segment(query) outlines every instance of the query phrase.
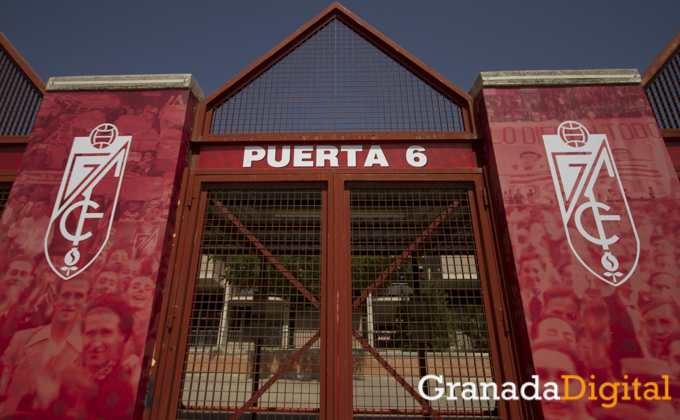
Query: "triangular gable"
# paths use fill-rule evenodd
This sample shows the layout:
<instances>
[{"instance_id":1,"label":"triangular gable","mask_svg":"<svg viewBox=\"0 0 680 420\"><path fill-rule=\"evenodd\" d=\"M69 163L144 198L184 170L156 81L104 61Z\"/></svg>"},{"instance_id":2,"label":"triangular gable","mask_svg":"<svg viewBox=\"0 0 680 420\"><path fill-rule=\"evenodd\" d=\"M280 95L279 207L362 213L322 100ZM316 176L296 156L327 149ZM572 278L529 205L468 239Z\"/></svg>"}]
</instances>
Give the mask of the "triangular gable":
<instances>
[{"instance_id":1,"label":"triangular gable","mask_svg":"<svg viewBox=\"0 0 680 420\"><path fill-rule=\"evenodd\" d=\"M430 69L402 50L336 3L267 55L206 100L208 117L204 124L204 134L219 135L258 133L402 132L472 132L468 117L471 98Z\"/></svg>"},{"instance_id":2,"label":"triangular gable","mask_svg":"<svg viewBox=\"0 0 680 420\"><path fill-rule=\"evenodd\" d=\"M45 89L45 85L4 36L0 32L0 136L25 136L29 135Z\"/></svg>"},{"instance_id":3,"label":"triangular gable","mask_svg":"<svg viewBox=\"0 0 680 420\"><path fill-rule=\"evenodd\" d=\"M642 84L646 91L660 128L666 130L680 130L680 33L679 31L673 39L642 76Z\"/></svg>"}]
</instances>

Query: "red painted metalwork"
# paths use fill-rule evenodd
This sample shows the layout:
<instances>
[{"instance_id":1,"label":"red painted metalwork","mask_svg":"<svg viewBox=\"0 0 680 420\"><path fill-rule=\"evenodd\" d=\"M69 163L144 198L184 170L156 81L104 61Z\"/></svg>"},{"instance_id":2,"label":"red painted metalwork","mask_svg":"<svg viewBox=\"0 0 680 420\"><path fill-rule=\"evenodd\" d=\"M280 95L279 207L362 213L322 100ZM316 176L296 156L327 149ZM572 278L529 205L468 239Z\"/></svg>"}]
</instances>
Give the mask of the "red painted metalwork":
<instances>
[{"instance_id":1,"label":"red painted metalwork","mask_svg":"<svg viewBox=\"0 0 680 420\"><path fill-rule=\"evenodd\" d=\"M448 206L440 216L436 218L420 236L409 245L408 249L404 250L385 270L353 303L353 308L356 309L366 298L370 294L386 280L387 278L394 270L398 266L403 262L405 258L409 257L413 252L433 230L437 228L441 223L453 210L458 204L458 202L454 202Z\"/></svg>"},{"instance_id":2,"label":"red painted metalwork","mask_svg":"<svg viewBox=\"0 0 680 420\"><path fill-rule=\"evenodd\" d=\"M236 216L225 207L222 204L218 199L214 203L227 217L250 241L285 277L302 293L304 297L308 300L318 309L319 307L319 301L291 274L289 270L285 268L259 240L240 222Z\"/></svg>"},{"instance_id":3,"label":"red painted metalwork","mask_svg":"<svg viewBox=\"0 0 680 420\"><path fill-rule=\"evenodd\" d=\"M159 373L150 419L223 416L231 419L285 414L293 418L349 419L355 416L399 416L437 418L454 415L493 418L520 413L513 403L458 406L440 401L432 404L417 394L414 377L427 372L453 374L450 365L461 366L456 373L479 378L491 377L498 383L512 379L510 365L516 362L506 339L498 329L503 327L496 304L503 307L494 260L482 252L493 248L486 209L474 207L482 195L476 132L471 98L336 2L199 105L183 225L179 233L177 273L168 294L168 316L158 364L171 368ZM354 324L357 313L366 311L368 297L377 302L403 272L403 265L434 251L426 266L465 266L482 280L474 285L462 285L440 303L461 316L475 319L460 331L487 334L458 342L481 346L470 358L454 354L453 350L429 349L426 343L415 349L411 367L407 349L384 349L385 341ZM249 329L248 349L217 345L215 338L225 336L220 318L221 305L227 304L226 319L237 319L246 295L225 299L224 286L207 282L207 262L242 254L256 257L265 282L248 293L256 306L280 298L284 303L295 294L306 305L299 316L314 310L319 322L307 337L274 362L272 345L262 346L269 333ZM384 264L369 264L371 280L360 285L352 279L356 268L352 242L351 219L364 210L350 206L356 180L362 189L371 181L389 181L378 186L388 191L412 187L416 190L447 189L460 197L441 206L425 202L404 212L417 219L429 212L426 223L413 231L397 233L408 240L396 243L378 230L365 233L376 238ZM323 184L320 268L321 289L317 291L290 264L290 253L305 250L291 239L304 236L304 217L294 221L275 209L277 200L257 200L237 212L223 199L210 196L217 191L313 191ZM255 144L260 147L340 145L381 145L390 167L364 167L361 155L357 167L343 167L342 156L337 167L269 168L266 159L243 169L243 146ZM345 52L364 51L375 63L339 55L336 61L355 72L393 70L381 80L409 83L386 87L359 77L346 85L322 80L323 70L291 69L292 64L308 64L322 56L325 46L346 46ZM404 92L409 99L426 102L418 111L434 109L443 103L452 105L448 116L418 115L419 124L399 125L405 114L393 111ZM320 370L314 396L300 387L290 373L304 367ZM426 144L429 166L419 169L405 161L405 146ZM374 108L354 107L329 93L346 93L345 100L376 101ZM391 206L374 209L395 232L400 228L390 218ZM288 289L269 293L268 278L279 278ZM296 92L282 92L286 76L300 82ZM256 268L243 267L226 270L243 279ZM310 75L326 89L322 93L310 91ZM291 238L290 247L272 246L272 239ZM442 330L440 325L431 322L418 333ZM331 116L329 124L318 122L331 110L345 114ZM380 400L380 392L397 398L393 405ZM325 36L332 31L341 35L341 45ZM269 306L267 320L282 318ZM318 348L318 358L312 363L304 362ZM464 245L464 259L451 249ZM388 91L398 96L396 100L379 96ZM438 288L425 286L420 289L433 292ZM199 339L213 344L197 346ZM408 284L418 284L417 275ZM294 104L297 114L289 112Z\"/></svg>"},{"instance_id":4,"label":"red painted metalwork","mask_svg":"<svg viewBox=\"0 0 680 420\"><path fill-rule=\"evenodd\" d=\"M426 168L472 168L478 165L475 151L471 141L460 141L454 143L428 140L392 141L388 143L373 140L369 142L330 142L326 143L308 142L263 142L256 145L269 152L269 148L273 146L278 161L281 161L282 147L290 147L291 159L283 168L272 168L268 162L268 158L252 162L251 169L265 169L269 168L276 171L294 167L294 146L313 146L311 161L316 162L317 146L331 146L336 147L338 168L348 168L347 153L341 151L342 146L361 146L362 150L356 153L355 168L362 168L372 146L379 145L388 163L390 168L402 168L407 169L415 167L407 161L407 151L409 147L416 145L424 149L423 153L427 159ZM222 143L202 144L198 165L199 169L243 169L245 146L252 146L252 143L228 144ZM324 163L324 167L331 169L329 161ZM298 168L298 170L310 170L310 168Z\"/></svg>"},{"instance_id":5,"label":"red painted metalwork","mask_svg":"<svg viewBox=\"0 0 680 420\"><path fill-rule=\"evenodd\" d=\"M231 417L231 420L238 420L243 414L251 409L259 398L291 367L299 360L302 355L306 352L316 343L320 336L320 332L318 332L306 343L284 364L280 367L274 375L255 393L251 397L245 404L238 409L233 417ZM306 409L310 412L315 412L319 409Z\"/></svg>"},{"instance_id":6,"label":"red painted metalwork","mask_svg":"<svg viewBox=\"0 0 680 420\"><path fill-rule=\"evenodd\" d=\"M663 71L656 75L655 80L649 84L646 90L659 125L663 129L680 129L680 54L676 53L667 63Z\"/></svg>"},{"instance_id":7,"label":"red painted metalwork","mask_svg":"<svg viewBox=\"0 0 680 420\"><path fill-rule=\"evenodd\" d=\"M642 76L642 85L646 92L660 128L665 139L675 141L680 140L680 32L678 32L645 72Z\"/></svg>"},{"instance_id":8,"label":"red painted metalwork","mask_svg":"<svg viewBox=\"0 0 680 420\"><path fill-rule=\"evenodd\" d=\"M465 131L461 107L427 84L347 26L338 17L333 17L294 49L248 84L213 109L210 134L258 133L345 132L380 132Z\"/></svg>"},{"instance_id":9,"label":"red painted metalwork","mask_svg":"<svg viewBox=\"0 0 680 420\"><path fill-rule=\"evenodd\" d=\"M200 208L204 213L200 247L201 261L196 267L196 281L191 296L191 332L185 347L178 416L191 415L191 407L237 407L232 418L237 419L245 413L260 412L262 407L272 407L317 412L321 406L321 359L320 296L322 269L322 244L323 190L308 184L312 189L287 185L264 189L210 189Z\"/></svg>"},{"instance_id":10,"label":"red painted metalwork","mask_svg":"<svg viewBox=\"0 0 680 420\"><path fill-rule=\"evenodd\" d=\"M189 194L195 198L187 198L187 205L190 212L186 221L200 215L199 219L206 219L214 227L223 226L216 231L213 227L209 236L203 235L203 245L196 244L194 251L189 252L194 235L188 233L196 229L191 227L193 222L185 225L183 233L186 245L182 265L191 264L190 272L199 273L189 283L189 294L178 290L172 293L182 300L187 296L187 307L170 313L185 313L181 317L180 326L171 330L162 347L170 358L159 363L171 365L177 348L172 340L166 341L171 335L180 340L178 344L182 350L176 355L185 363L179 363L175 372L169 371L168 376L175 378L169 381L159 378L157 383L160 388L158 392L163 405L169 403L170 417L179 416L197 416L214 415L218 412L226 413L227 418L231 418L235 415L248 415L284 413L297 416L310 415L326 418L346 418L369 415L378 416L383 415L424 416L428 417L466 415L482 416L486 418L496 418L506 412L514 412L510 405L503 403L487 409L467 406L456 407L439 403L436 407L431 405L429 410L417 400L421 398L413 387L414 381L408 377L414 374L405 368L404 362L399 361L382 347L383 341L363 336L365 329L357 329L351 317L353 302L361 293L352 294L349 278L351 277L349 267L351 247L348 235L342 233L347 227L342 214L349 216L349 194L357 185L342 180L346 176L318 173L309 173L305 175L294 175L292 171L284 171L279 175L271 175L271 171L257 170L252 172L256 177L245 174L242 170L226 177L218 174L225 171L203 171L191 176ZM321 299L318 298L317 292L310 290L322 309L320 327L312 338L302 345L305 348L316 348L321 342L320 364L321 376L319 397L322 402L318 408L291 402L298 399L295 388L288 388L291 394L283 399L274 396L273 392L281 397L286 386L292 367L300 365L301 361L309 352L299 347L283 360L272 365L270 360L256 357L257 352L251 354L251 362L243 362L243 366L252 366L253 375L259 370L271 376L256 381L260 384L248 392L247 398L240 400L238 404L228 402L227 391L231 385L233 394L237 383L242 380L233 377L229 386L230 379L208 378L198 380L196 366L204 366L200 369L220 369L222 353L188 351L199 336L192 332L186 335L196 320L219 317L214 310L207 307L200 309L196 305L197 296L218 296L207 289L196 289L204 286L206 280L201 280L209 270L201 258L196 257L205 253L214 254L211 250L228 249L244 246L261 256L271 266L267 271L278 278L285 279L291 290L295 291L307 303L309 308L313 306L284 273L288 272L293 276L297 276L297 271L288 267L286 258L281 257L283 248L276 251L270 247L272 238L282 238L284 231L276 227L275 220L287 220L283 216L272 218L264 215L270 211L265 209L274 202L270 200L251 201L246 216L237 214L229 207L229 211L246 230L242 229L216 205L218 201L222 208L226 205L227 200L210 198L211 191L219 191L226 186L228 190L249 190L257 194L264 189L270 189L276 185L283 190L291 188L310 192L309 188L298 189L306 184L292 181L305 179L309 181L329 178L336 180L328 183L329 189L338 190L338 186L349 185L338 192L326 195L323 214L330 217L322 231L327 232L333 252L322 252L322 267L329 266L329 273L322 284ZM362 375L356 371L358 365L363 359L366 364L362 369L372 370L377 367L384 372L372 379L384 378L394 383L390 385L384 384L366 388L366 384L360 385L365 390L369 389L373 392L391 393L396 392L405 394L414 404L402 401L391 405L386 405L377 401L372 403L362 402L358 405L353 390L356 386L356 375ZM430 249L433 242L441 242L442 235L443 223L448 226L454 220L460 219L469 210L461 210L458 203L450 213L447 208L451 202L429 217L433 217L392 257L396 258L421 237L419 244L411 254L418 254L420 249ZM450 187L463 186L460 182L466 179L478 179L478 174L472 178L464 173L479 171L474 169L463 170L459 175L452 177L441 170L438 174L423 175L411 170L412 174L404 174L403 171L389 170L379 175L374 171L355 170L351 178L355 180L386 179L398 180L437 179L449 179L449 183L441 185ZM492 334L488 337L488 349L483 352L500 363L508 358L507 349L497 343L503 338ZM467 359L457 362L465 371L464 375L472 375L475 370L481 373L481 369L491 374L489 361ZM480 243L488 241L488 233L473 219L465 224L472 228L475 236ZM191 389L198 391L198 382L208 385L214 384L215 388L203 397L186 399ZM480 261L475 264L478 275L486 278L491 261ZM495 309L491 309L485 321L489 331L495 331L495 325L503 324L495 320ZM507 379L505 366L504 373L493 371L493 376L498 384ZM419 358L439 357L439 353L430 355L429 350L423 349L417 353ZM259 247L257 243L268 249L277 261L269 260ZM374 298L386 290L384 286L377 286L371 294ZM436 374L449 374L432 365L428 368ZM482 301L477 297L460 295L457 299ZM428 229L436 219L442 219L439 225L428 233ZM226 234L231 229L232 233L221 239L214 235L223 230ZM390 264L388 263L375 273L377 279ZM161 411L154 410L153 418L165 418ZM175 402L166 400L168 389L174 389L171 393ZM398 272L403 272L403 267L394 269L389 281ZM234 179L233 183L222 184L220 180ZM242 239L226 239L233 234L239 235ZM365 351L365 355L360 357L355 354L357 350ZM426 184L411 184L419 189L425 188ZM257 228L253 229L253 223L258 220L262 221ZM471 201L469 211L478 211ZM215 218L215 212L221 214L222 222ZM492 288L486 292L490 295L498 294ZM247 380L249 389L256 377ZM176 396L180 396L179 407L173 407L177 402ZM429 369L421 364L421 373ZM277 263L284 265L284 271L277 267ZM364 291L370 284L366 283L360 290ZM461 237L462 243L473 243ZM293 230L284 235L297 235ZM435 184L428 183L427 187L436 188ZM417 362L411 369L419 370ZM442 217L442 212L448 213L449 217ZM450 180L458 180L457 184L451 184ZM449 360L450 356L446 355L442 360ZM463 201L469 200L467 192ZM325 304L330 297L332 304ZM454 219L450 219L453 213L457 214ZM186 359L191 353L193 360ZM387 183L375 185L386 187ZM257 203L261 203L265 207L258 207ZM273 179L281 182L272 184ZM360 334L361 340L357 338L355 334ZM429 212L420 208L419 212ZM348 268L343 266L347 260ZM226 367L233 365L228 361ZM376 233L378 239L382 234ZM179 268L181 273L186 269ZM256 180L267 182L262 184ZM367 188L374 184L366 184ZM243 206L241 213L247 208ZM366 304L358 306L362 309ZM199 190L205 191L198 195ZM201 316L197 311L203 311ZM365 370L363 376L369 373ZM176 305L171 303L170 308ZM177 323L172 321L171 326ZM369 367L372 362L375 366Z\"/></svg>"},{"instance_id":11,"label":"red painted metalwork","mask_svg":"<svg viewBox=\"0 0 680 420\"><path fill-rule=\"evenodd\" d=\"M353 385L354 415L359 410L416 410L420 405L427 416L440 417L439 411L466 410L460 401L442 399L429 404L411 385L428 374L441 375L447 378L467 377L474 381L485 382L494 377L486 314L475 242L477 235L471 216L471 204L467 189L461 185L415 184L382 184L356 181L344 187L349 191L352 296L358 296L352 305L353 365L355 369ZM487 418L496 418L499 413L495 404L481 405L479 411L487 412ZM428 388L435 384L424 383L424 392L432 395Z\"/></svg>"},{"instance_id":12,"label":"red painted metalwork","mask_svg":"<svg viewBox=\"0 0 680 420\"><path fill-rule=\"evenodd\" d=\"M18 53L4 35L0 32L0 138L12 136L22 143L27 141L27 137L30 133L46 86Z\"/></svg>"},{"instance_id":13,"label":"red painted metalwork","mask_svg":"<svg viewBox=\"0 0 680 420\"><path fill-rule=\"evenodd\" d=\"M242 122L234 127L230 123L228 129L225 118L222 125L213 126L213 118L219 114L218 122L228 115L215 110L227 100L240 92L293 52L313 35L333 21L360 38L364 39L385 56L385 60L392 60L401 67L416 80L420 80L424 83L422 91L418 87L418 94L412 97L428 98L425 86L433 92L460 108L455 125L446 124L443 133L463 134L470 138L476 138L474 122L470 117L472 98L411 55L405 52L385 37L339 4L336 2L292 35L205 100L199 110L198 122L201 127L200 133L195 136L194 141L203 141L216 135L210 134L217 129L224 140L238 139L245 128L246 120L238 121L233 119L242 107L231 107L231 121ZM317 126L293 127L288 124L281 125L282 117L263 130L261 122L259 127L250 132L271 132L272 138L277 138L296 131L301 132L329 131L338 132L347 131L377 134L395 134L400 131L402 140L412 138L414 130L419 130L415 123L407 128L399 127L397 121L395 127L386 127L383 114L383 122L371 127L356 121L332 128L326 126L321 129ZM281 111L283 105L278 103L267 105ZM436 126L434 118L425 130L432 130ZM353 85L354 92L350 97L359 95ZM376 108L386 110L384 103ZM353 112L366 113L358 108ZM392 111L388 111L392 119L398 115L392 116ZM434 97L430 93L429 101ZM306 100L297 104L310 102ZM445 126L440 125L439 131ZM294 73L295 78L300 75Z\"/></svg>"},{"instance_id":14,"label":"red painted metalwork","mask_svg":"<svg viewBox=\"0 0 680 420\"><path fill-rule=\"evenodd\" d=\"M361 346L370 353L387 372L405 389L407 393L411 395L424 408L423 413L437 419L441 419L441 416L430 405L425 399L420 396L414 388L399 374L397 370L393 367L380 355L378 351L369 344L367 340L362 337L356 330L352 330L354 338L361 343ZM355 409L354 412L362 411L367 409ZM389 410L377 410L380 411L391 411Z\"/></svg>"}]
</instances>

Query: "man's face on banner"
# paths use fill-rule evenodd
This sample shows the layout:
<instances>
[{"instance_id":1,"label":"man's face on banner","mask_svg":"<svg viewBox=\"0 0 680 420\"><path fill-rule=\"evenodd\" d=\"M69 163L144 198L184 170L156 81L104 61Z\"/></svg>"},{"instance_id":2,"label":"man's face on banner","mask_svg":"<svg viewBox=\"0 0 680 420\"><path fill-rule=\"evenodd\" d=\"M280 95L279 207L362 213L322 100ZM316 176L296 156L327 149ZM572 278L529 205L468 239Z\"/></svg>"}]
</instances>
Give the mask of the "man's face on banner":
<instances>
[{"instance_id":1,"label":"man's face on banner","mask_svg":"<svg viewBox=\"0 0 680 420\"><path fill-rule=\"evenodd\" d=\"M657 274L650 282L650 286L652 293L656 295L661 297L668 296L671 292L676 283L676 279L672 275L668 274Z\"/></svg>"},{"instance_id":2,"label":"man's face on banner","mask_svg":"<svg viewBox=\"0 0 680 420\"><path fill-rule=\"evenodd\" d=\"M618 162L627 161L633 160L629 151L624 149L614 149L613 152L614 160Z\"/></svg>"},{"instance_id":3,"label":"man's face on banner","mask_svg":"<svg viewBox=\"0 0 680 420\"><path fill-rule=\"evenodd\" d=\"M110 361L114 363L118 361L125 337L120 328L120 317L110 309L104 308L91 310L85 317L83 332L83 359L86 367L99 367Z\"/></svg>"},{"instance_id":4,"label":"man's face on banner","mask_svg":"<svg viewBox=\"0 0 680 420\"><path fill-rule=\"evenodd\" d=\"M1 301L3 296L5 301L12 303L16 302L20 294L28 285L31 277L32 265L29 261L14 261L8 266L7 270L0 283L0 299Z\"/></svg>"},{"instance_id":5,"label":"man's face on banner","mask_svg":"<svg viewBox=\"0 0 680 420\"><path fill-rule=\"evenodd\" d=\"M69 281L62 281L61 289L55 301L55 306L54 320L62 322L71 322L78 319L86 300L89 286L88 282L84 280L78 280L74 279Z\"/></svg>"},{"instance_id":6,"label":"man's face on banner","mask_svg":"<svg viewBox=\"0 0 680 420\"><path fill-rule=\"evenodd\" d=\"M126 295L128 304L137 310L147 308L152 298L154 286L153 281L147 277L136 277L130 284Z\"/></svg>"},{"instance_id":7,"label":"man's face on banner","mask_svg":"<svg viewBox=\"0 0 680 420\"><path fill-rule=\"evenodd\" d=\"M125 283L129 284L134 278L138 277L141 272L141 264L136 261L129 261L124 264L122 269L120 273L121 280Z\"/></svg>"},{"instance_id":8,"label":"man's face on banner","mask_svg":"<svg viewBox=\"0 0 680 420\"><path fill-rule=\"evenodd\" d=\"M579 319L579 312L578 305L571 296L558 296L556 297L552 297L549 301L545 302L544 313L546 317L556 317L573 322Z\"/></svg>"},{"instance_id":9,"label":"man's face on banner","mask_svg":"<svg viewBox=\"0 0 680 420\"><path fill-rule=\"evenodd\" d=\"M680 322L674 317L671 305L667 304L664 304L650 311L644 315L644 324L649 336L653 339L661 341L666 339L675 331L680 328Z\"/></svg>"},{"instance_id":10,"label":"man's face on banner","mask_svg":"<svg viewBox=\"0 0 680 420\"><path fill-rule=\"evenodd\" d=\"M523 153L520 157L523 166L528 167L533 167L537 162L540 156L534 153Z\"/></svg>"},{"instance_id":11,"label":"man's face on banner","mask_svg":"<svg viewBox=\"0 0 680 420\"><path fill-rule=\"evenodd\" d=\"M123 264L128 261L129 257L127 252L123 249L119 249L114 251L109 255L108 260L106 265L110 270L118 271Z\"/></svg>"},{"instance_id":12,"label":"man's face on banner","mask_svg":"<svg viewBox=\"0 0 680 420\"><path fill-rule=\"evenodd\" d=\"M564 342L571 346L574 346L576 342L576 335L572 327L567 322L560 318L547 318L539 323L537 330L537 336L536 340L543 340L560 342Z\"/></svg>"},{"instance_id":13,"label":"man's face on banner","mask_svg":"<svg viewBox=\"0 0 680 420\"><path fill-rule=\"evenodd\" d=\"M143 161L148 164L152 164L155 160L155 155L151 152L145 152L143 155Z\"/></svg>"},{"instance_id":14,"label":"man's face on banner","mask_svg":"<svg viewBox=\"0 0 680 420\"><path fill-rule=\"evenodd\" d=\"M102 272L97 278L94 285L93 290L93 295L97 296L101 296L105 294L115 292L117 284L117 277L115 273L109 272Z\"/></svg>"},{"instance_id":15,"label":"man's face on banner","mask_svg":"<svg viewBox=\"0 0 680 420\"><path fill-rule=\"evenodd\" d=\"M38 201L33 204L33 205L31 209L31 214L34 219L39 219L46 215L47 207L46 202Z\"/></svg>"},{"instance_id":16,"label":"man's face on banner","mask_svg":"<svg viewBox=\"0 0 680 420\"><path fill-rule=\"evenodd\" d=\"M153 220L160 216L162 209L162 204L157 200L154 200L150 201L145 209L145 215L148 219Z\"/></svg>"}]
</instances>

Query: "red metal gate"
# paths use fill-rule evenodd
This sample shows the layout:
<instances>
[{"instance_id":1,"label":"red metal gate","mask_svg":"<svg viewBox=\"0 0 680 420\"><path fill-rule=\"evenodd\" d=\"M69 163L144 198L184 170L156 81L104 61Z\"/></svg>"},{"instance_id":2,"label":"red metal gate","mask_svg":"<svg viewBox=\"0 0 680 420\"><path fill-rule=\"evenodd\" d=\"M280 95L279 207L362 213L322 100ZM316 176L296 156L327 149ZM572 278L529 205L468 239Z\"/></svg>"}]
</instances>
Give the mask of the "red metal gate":
<instances>
[{"instance_id":1,"label":"red metal gate","mask_svg":"<svg viewBox=\"0 0 680 420\"><path fill-rule=\"evenodd\" d=\"M220 412L235 420L255 413L282 412L304 414L305 418L318 417L321 365L320 321L324 212L325 192L321 185L306 185L298 187L285 186L209 189L205 198L196 278L193 295L177 416L181 418L202 418L210 412Z\"/></svg>"},{"instance_id":2,"label":"red metal gate","mask_svg":"<svg viewBox=\"0 0 680 420\"><path fill-rule=\"evenodd\" d=\"M198 199L183 221L186 253L177 267L192 274L178 273L177 278L188 278L186 293L176 279L173 294L180 318L163 343L177 342L180 347L170 347L159 363L176 368L161 377L157 394L166 405L168 413L158 410L153 418L235 419L244 418L426 418L498 418L508 409L495 401L427 400L418 394L418 381L427 374L442 375L445 380L477 383L500 380L495 367L502 351L492 318L491 292L486 265L488 244L482 245L476 197L480 175L468 176L466 181L444 182L449 176L426 175L412 176L429 182L404 181L405 176L390 175L396 182L365 182L366 175L332 175L287 176L195 176L192 183ZM432 394L433 381L424 383L424 391Z\"/></svg>"},{"instance_id":3,"label":"red metal gate","mask_svg":"<svg viewBox=\"0 0 680 420\"><path fill-rule=\"evenodd\" d=\"M495 401L464 401L460 396L460 388L456 393L456 400L443 398L428 402L417 390L420 379L427 375L443 375L445 381L480 383L494 380L483 291L478 263L479 255L471 210L470 189L464 185L371 185L364 187L360 184L348 184L351 249L351 261L353 377L353 412L355 416L424 417L441 418L467 416L478 418L498 418L499 413ZM434 395L428 388L435 386L434 380L423 384L423 392Z\"/></svg>"}]
</instances>

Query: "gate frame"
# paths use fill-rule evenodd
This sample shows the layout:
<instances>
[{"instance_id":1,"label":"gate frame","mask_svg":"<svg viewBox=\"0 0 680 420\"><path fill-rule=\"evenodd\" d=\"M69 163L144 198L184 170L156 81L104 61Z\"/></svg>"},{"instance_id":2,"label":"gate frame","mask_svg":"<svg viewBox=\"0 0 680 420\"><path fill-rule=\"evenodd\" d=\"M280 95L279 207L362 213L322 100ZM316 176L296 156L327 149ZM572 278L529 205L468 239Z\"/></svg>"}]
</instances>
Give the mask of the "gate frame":
<instances>
[{"instance_id":1,"label":"gate frame","mask_svg":"<svg viewBox=\"0 0 680 420\"><path fill-rule=\"evenodd\" d=\"M322 261L322 279L320 320L321 336L320 419L353 419L351 290L348 278L351 268L351 241L349 235L349 190L345 188L346 183L395 182L396 187L415 182L458 183L469 188L471 211L481 277L489 338L494 370L494 379L499 386L508 381L518 384L522 377L516 344L509 332L507 314L514 313L501 276L500 250L492 219L492 211L483 168L422 169L346 169L316 168L308 170L284 169L241 170L188 170L185 194L180 194L184 199L178 219L171 258L171 264L164 291L165 296L160 316L159 339L154 353L155 385L149 391L153 402L144 419L163 419L174 418L179 398L193 296L198 260L194 255L200 246L200 230L206 203L207 189L212 186L254 183L265 184L326 182L326 199L323 204L325 234L322 242L327 252ZM498 400L499 413L502 418L526 418L530 415L524 402ZM343 252L337 253L328 247L337 241Z\"/></svg>"},{"instance_id":2,"label":"gate frame","mask_svg":"<svg viewBox=\"0 0 680 420\"><path fill-rule=\"evenodd\" d=\"M322 174L302 174L296 173L274 174L270 171L265 171L258 174L245 174L241 171L204 170L192 172L189 176L183 214L176 234L179 239L173 251L175 255L173 271L165 290L167 305L165 303L160 319L159 333L162 337L155 351L156 364L165 368L157 369L156 386L149 391L158 404L151 407L148 418L155 419L175 418L182 379L183 370L192 306L193 292L197 276L198 258L194 258L200 247L200 233L206 205L207 191L211 186L242 184L252 183L273 185L294 182L304 183L325 182L325 199L322 205L323 218L322 229L329 226L329 215L333 215L328 209L333 187L332 175ZM328 373L321 370L319 415L323 416L326 410L326 385L333 383L325 378ZM325 294L328 287L328 260L321 262L321 303L325 302ZM327 341L325 323L331 308L320 309L321 347L326 346ZM322 251L332 238L332 229L327 229L326 234L322 236ZM323 349L321 355L322 367L326 362L326 353Z\"/></svg>"}]
</instances>

